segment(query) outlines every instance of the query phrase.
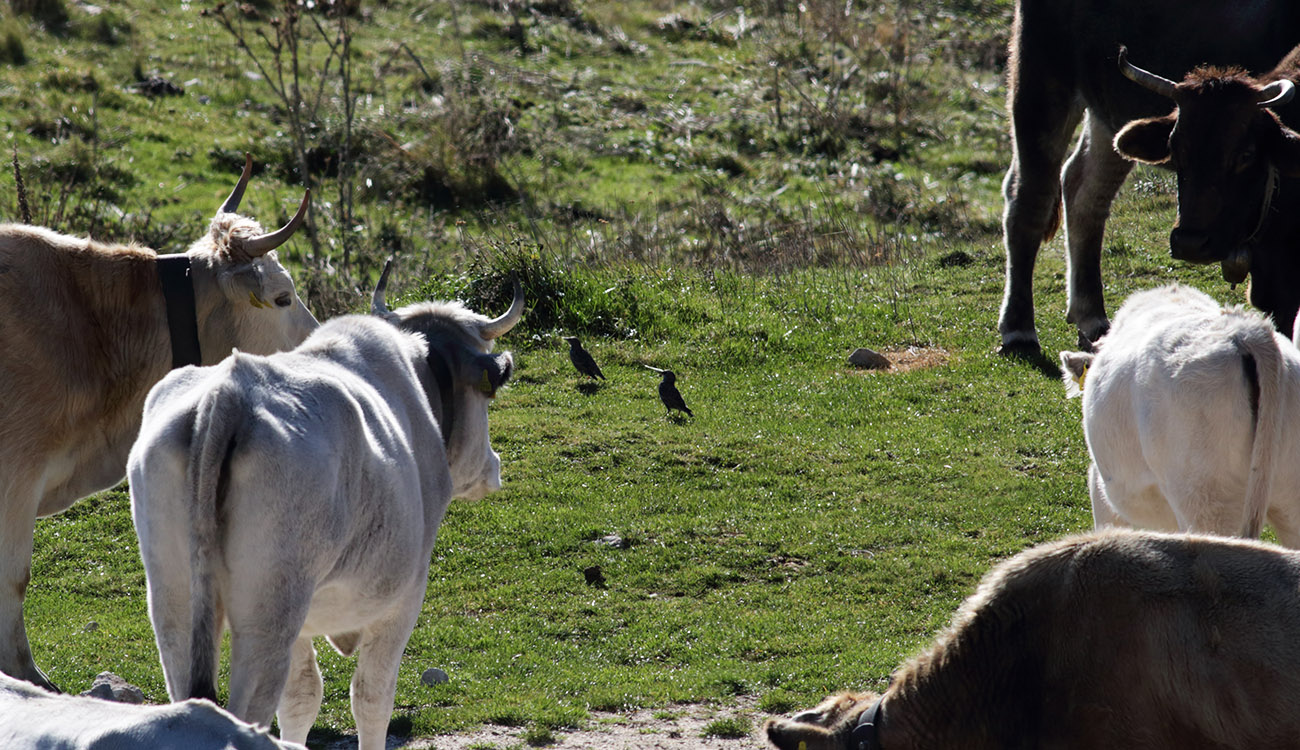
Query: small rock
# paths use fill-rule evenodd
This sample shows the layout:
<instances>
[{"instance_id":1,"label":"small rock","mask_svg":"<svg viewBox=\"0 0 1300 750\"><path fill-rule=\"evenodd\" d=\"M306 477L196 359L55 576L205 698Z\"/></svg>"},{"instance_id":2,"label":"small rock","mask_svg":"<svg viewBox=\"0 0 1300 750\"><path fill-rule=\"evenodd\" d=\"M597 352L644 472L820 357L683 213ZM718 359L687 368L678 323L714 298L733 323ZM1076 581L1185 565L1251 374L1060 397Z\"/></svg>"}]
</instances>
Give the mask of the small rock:
<instances>
[{"instance_id":1,"label":"small rock","mask_svg":"<svg viewBox=\"0 0 1300 750\"><path fill-rule=\"evenodd\" d=\"M880 353L866 348L857 348L849 357L849 361L853 366L864 369L889 369L891 365L890 361Z\"/></svg>"},{"instance_id":2,"label":"small rock","mask_svg":"<svg viewBox=\"0 0 1300 750\"><path fill-rule=\"evenodd\" d=\"M602 537L596 540L597 544L608 546L617 549L627 549L630 545L625 539L617 535L611 534Z\"/></svg>"},{"instance_id":3,"label":"small rock","mask_svg":"<svg viewBox=\"0 0 1300 750\"><path fill-rule=\"evenodd\" d=\"M110 672L101 672L95 679L91 687L80 695L94 697L113 702L133 704L140 704L144 702L144 698L142 690Z\"/></svg>"},{"instance_id":4,"label":"small rock","mask_svg":"<svg viewBox=\"0 0 1300 750\"><path fill-rule=\"evenodd\" d=\"M583 573L587 584L594 587L604 588L606 584L604 576L600 566L591 566L583 569Z\"/></svg>"},{"instance_id":5,"label":"small rock","mask_svg":"<svg viewBox=\"0 0 1300 750\"><path fill-rule=\"evenodd\" d=\"M439 668L429 668L422 673L421 678L421 682L425 685L431 687L449 682L449 675L443 670Z\"/></svg>"},{"instance_id":6,"label":"small rock","mask_svg":"<svg viewBox=\"0 0 1300 750\"><path fill-rule=\"evenodd\" d=\"M96 631L99 627L99 624L95 621L90 621L83 627L83 631L88 633Z\"/></svg>"}]
</instances>

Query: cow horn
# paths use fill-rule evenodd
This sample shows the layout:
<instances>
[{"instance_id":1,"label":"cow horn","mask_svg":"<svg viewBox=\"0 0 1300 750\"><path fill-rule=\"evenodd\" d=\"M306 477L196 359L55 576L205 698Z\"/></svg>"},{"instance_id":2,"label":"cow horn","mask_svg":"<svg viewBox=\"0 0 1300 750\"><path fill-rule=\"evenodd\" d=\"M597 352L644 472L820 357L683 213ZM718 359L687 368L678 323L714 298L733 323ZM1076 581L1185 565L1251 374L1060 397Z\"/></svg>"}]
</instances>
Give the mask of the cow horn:
<instances>
[{"instance_id":1,"label":"cow horn","mask_svg":"<svg viewBox=\"0 0 1300 750\"><path fill-rule=\"evenodd\" d=\"M252 167L252 159L251 154L245 153L245 162L241 176L237 184L222 206L219 212L233 213L237 211L251 175Z\"/></svg>"},{"instance_id":2,"label":"cow horn","mask_svg":"<svg viewBox=\"0 0 1300 750\"><path fill-rule=\"evenodd\" d=\"M384 316L390 313L385 300L386 287L390 271L393 264L391 256L386 262L372 296L371 315Z\"/></svg>"},{"instance_id":3,"label":"cow horn","mask_svg":"<svg viewBox=\"0 0 1300 750\"><path fill-rule=\"evenodd\" d=\"M1127 61L1127 47L1121 46L1119 52L1118 62L1123 75L1138 84L1151 91L1167 98L1174 98L1176 84L1172 81L1153 73L1137 67Z\"/></svg>"},{"instance_id":4,"label":"cow horn","mask_svg":"<svg viewBox=\"0 0 1300 750\"><path fill-rule=\"evenodd\" d=\"M1265 86L1259 93L1259 106L1266 108L1286 104L1294 97L1295 87L1292 81L1288 79L1282 79Z\"/></svg>"},{"instance_id":5,"label":"cow horn","mask_svg":"<svg viewBox=\"0 0 1300 750\"><path fill-rule=\"evenodd\" d=\"M521 319L525 302L522 287L518 280L514 280L514 296L511 306L502 316L484 323L480 326L480 335L487 340L495 339L511 330Z\"/></svg>"},{"instance_id":6,"label":"cow horn","mask_svg":"<svg viewBox=\"0 0 1300 750\"><path fill-rule=\"evenodd\" d=\"M245 251L252 257L261 256L285 243L303 223L307 214L310 203L310 188L305 191L304 196L296 213L285 226L275 231L252 238L245 243Z\"/></svg>"}]
</instances>

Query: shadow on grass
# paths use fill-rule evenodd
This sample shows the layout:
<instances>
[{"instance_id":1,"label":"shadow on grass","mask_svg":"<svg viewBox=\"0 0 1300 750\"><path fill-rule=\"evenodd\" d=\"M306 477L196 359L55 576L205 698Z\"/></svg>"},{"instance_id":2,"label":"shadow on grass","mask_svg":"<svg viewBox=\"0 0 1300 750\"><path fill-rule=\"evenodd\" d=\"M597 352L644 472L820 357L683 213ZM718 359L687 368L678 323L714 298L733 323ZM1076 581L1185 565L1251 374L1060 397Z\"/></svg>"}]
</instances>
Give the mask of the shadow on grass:
<instances>
[{"instance_id":1,"label":"shadow on grass","mask_svg":"<svg viewBox=\"0 0 1300 750\"><path fill-rule=\"evenodd\" d=\"M1061 376L1061 370L1059 364L1056 360L1045 355L1037 344L1029 346L1003 346L998 349L998 354L1009 361L1021 363L1028 365L1045 377L1058 380Z\"/></svg>"},{"instance_id":2,"label":"shadow on grass","mask_svg":"<svg viewBox=\"0 0 1300 750\"><path fill-rule=\"evenodd\" d=\"M588 396L596 394L603 388L603 384L599 381L584 380L576 385L576 389L581 393Z\"/></svg>"}]
</instances>

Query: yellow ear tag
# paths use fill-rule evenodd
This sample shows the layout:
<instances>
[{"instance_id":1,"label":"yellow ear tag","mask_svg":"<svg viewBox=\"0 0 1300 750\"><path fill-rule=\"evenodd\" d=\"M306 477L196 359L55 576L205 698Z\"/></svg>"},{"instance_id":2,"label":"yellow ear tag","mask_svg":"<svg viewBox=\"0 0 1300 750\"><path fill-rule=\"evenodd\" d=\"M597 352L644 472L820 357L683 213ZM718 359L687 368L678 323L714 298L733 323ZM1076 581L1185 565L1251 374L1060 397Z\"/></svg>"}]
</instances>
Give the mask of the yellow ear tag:
<instances>
[{"instance_id":1,"label":"yellow ear tag","mask_svg":"<svg viewBox=\"0 0 1300 750\"><path fill-rule=\"evenodd\" d=\"M1083 388L1085 379L1090 365L1085 365L1080 373L1076 375L1072 375L1073 380L1081 391Z\"/></svg>"},{"instance_id":2,"label":"yellow ear tag","mask_svg":"<svg viewBox=\"0 0 1300 750\"><path fill-rule=\"evenodd\" d=\"M488 374L485 370L478 385L478 390L479 390L490 398L495 398L495 390L493 387Z\"/></svg>"},{"instance_id":3,"label":"yellow ear tag","mask_svg":"<svg viewBox=\"0 0 1300 750\"><path fill-rule=\"evenodd\" d=\"M807 750L807 742L803 740L801 740L798 746L798 750Z\"/></svg>"}]
</instances>

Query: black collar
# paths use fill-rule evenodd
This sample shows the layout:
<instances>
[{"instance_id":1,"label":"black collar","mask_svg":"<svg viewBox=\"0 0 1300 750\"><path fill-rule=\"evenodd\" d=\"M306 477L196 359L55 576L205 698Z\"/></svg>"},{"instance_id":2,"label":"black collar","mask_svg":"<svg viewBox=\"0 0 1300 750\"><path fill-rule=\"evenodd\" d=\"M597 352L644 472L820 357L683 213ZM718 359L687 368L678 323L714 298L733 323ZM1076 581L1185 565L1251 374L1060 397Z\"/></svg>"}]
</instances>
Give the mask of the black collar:
<instances>
[{"instance_id":1,"label":"black collar","mask_svg":"<svg viewBox=\"0 0 1300 750\"><path fill-rule=\"evenodd\" d=\"M200 365L202 361L195 304L195 296L190 270L190 260L186 254L157 255L157 271L165 301L172 352L172 369L189 365Z\"/></svg>"},{"instance_id":2,"label":"black collar","mask_svg":"<svg viewBox=\"0 0 1300 750\"><path fill-rule=\"evenodd\" d=\"M454 425L453 390L453 380L451 370L442 352L431 349L426 359L437 385L440 404L434 415L438 418L439 426L445 448L449 443L450 435Z\"/></svg>"},{"instance_id":3,"label":"black collar","mask_svg":"<svg viewBox=\"0 0 1300 750\"><path fill-rule=\"evenodd\" d=\"M849 736L846 746L846 750L883 750L878 734L883 700L883 696L875 701L870 707L861 714L856 726Z\"/></svg>"}]
</instances>

